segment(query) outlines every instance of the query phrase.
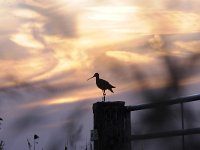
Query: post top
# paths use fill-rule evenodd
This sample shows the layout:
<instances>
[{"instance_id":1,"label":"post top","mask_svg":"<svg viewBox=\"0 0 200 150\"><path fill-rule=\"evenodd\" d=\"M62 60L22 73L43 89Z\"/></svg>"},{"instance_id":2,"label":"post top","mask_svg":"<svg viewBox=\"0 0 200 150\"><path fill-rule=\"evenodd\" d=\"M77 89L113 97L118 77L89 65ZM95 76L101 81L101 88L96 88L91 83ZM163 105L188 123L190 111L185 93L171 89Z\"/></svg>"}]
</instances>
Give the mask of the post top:
<instances>
[{"instance_id":1,"label":"post top","mask_svg":"<svg viewBox=\"0 0 200 150\"><path fill-rule=\"evenodd\" d=\"M104 107L102 108L109 107L124 107L125 106L125 102L123 101L113 101L111 102L97 102L93 104L93 109L97 108L101 108Z\"/></svg>"},{"instance_id":2,"label":"post top","mask_svg":"<svg viewBox=\"0 0 200 150\"><path fill-rule=\"evenodd\" d=\"M123 105L124 107L125 103L124 101L113 101L105 102L101 101L103 102L97 102L92 105L119 105L119 106Z\"/></svg>"}]
</instances>

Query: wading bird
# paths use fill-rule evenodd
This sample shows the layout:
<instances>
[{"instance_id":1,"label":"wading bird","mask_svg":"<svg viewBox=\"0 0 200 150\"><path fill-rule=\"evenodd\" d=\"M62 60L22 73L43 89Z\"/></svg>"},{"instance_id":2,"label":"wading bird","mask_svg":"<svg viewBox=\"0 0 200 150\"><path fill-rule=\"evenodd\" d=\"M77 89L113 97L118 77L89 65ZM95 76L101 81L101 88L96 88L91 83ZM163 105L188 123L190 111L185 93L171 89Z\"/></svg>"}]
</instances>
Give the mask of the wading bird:
<instances>
[{"instance_id":1,"label":"wading bird","mask_svg":"<svg viewBox=\"0 0 200 150\"><path fill-rule=\"evenodd\" d=\"M95 77L96 77L96 83L97 87L101 89L103 92L103 101L105 101L105 97L106 95L105 90L109 90L113 93L114 93L112 89L113 88L117 88L112 85L107 81L99 78L99 74L97 73L95 73L92 77L87 80L89 80Z\"/></svg>"}]
</instances>

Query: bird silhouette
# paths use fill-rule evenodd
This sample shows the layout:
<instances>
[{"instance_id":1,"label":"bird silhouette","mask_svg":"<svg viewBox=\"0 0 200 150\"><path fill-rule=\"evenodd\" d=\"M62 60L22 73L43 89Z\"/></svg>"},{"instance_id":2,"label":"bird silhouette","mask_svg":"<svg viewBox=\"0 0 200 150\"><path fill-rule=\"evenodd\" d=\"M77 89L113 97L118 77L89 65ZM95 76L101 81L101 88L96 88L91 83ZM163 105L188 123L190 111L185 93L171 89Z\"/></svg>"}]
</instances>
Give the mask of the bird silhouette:
<instances>
[{"instance_id":1,"label":"bird silhouette","mask_svg":"<svg viewBox=\"0 0 200 150\"><path fill-rule=\"evenodd\" d=\"M106 95L105 91L108 90L109 90L113 93L114 93L112 89L112 88L116 88L116 87L112 85L107 81L99 78L99 74L97 73L95 73L92 77L87 80L89 80L95 77L96 77L96 83L97 87L101 89L103 93L103 101L105 101L105 97Z\"/></svg>"}]
</instances>

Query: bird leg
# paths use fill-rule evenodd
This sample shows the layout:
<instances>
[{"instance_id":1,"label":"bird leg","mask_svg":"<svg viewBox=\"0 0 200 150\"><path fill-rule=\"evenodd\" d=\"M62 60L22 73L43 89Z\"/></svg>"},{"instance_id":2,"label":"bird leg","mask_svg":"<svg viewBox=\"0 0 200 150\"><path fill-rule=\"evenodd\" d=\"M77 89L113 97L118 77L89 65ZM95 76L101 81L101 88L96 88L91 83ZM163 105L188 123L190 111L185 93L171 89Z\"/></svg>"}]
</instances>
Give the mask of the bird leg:
<instances>
[{"instance_id":1,"label":"bird leg","mask_svg":"<svg viewBox=\"0 0 200 150\"><path fill-rule=\"evenodd\" d=\"M106 94L104 89L103 91L103 95L102 99L105 103L105 98Z\"/></svg>"}]
</instances>

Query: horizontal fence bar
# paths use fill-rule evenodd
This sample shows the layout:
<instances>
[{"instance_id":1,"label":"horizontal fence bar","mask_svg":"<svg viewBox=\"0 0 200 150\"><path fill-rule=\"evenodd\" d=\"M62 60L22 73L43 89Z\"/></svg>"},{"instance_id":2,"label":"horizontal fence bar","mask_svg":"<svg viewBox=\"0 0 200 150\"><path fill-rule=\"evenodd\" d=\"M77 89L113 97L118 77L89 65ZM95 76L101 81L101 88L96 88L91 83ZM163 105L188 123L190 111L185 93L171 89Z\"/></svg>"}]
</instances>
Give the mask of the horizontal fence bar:
<instances>
[{"instance_id":1,"label":"horizontal fence bar","mask_svg":"<svg viewBox=\"0 0 200 150\"><path fill-rule=\"evenodd\" d=\"M170 131L155 133L146 134L136 135L131 135L131 140L145 140L149 139L162 138L170 137L179 136L187 135L200 134L200 128L193 128L191 129L186 129L180 130Z\"/></svg>"},{"instance_id":2,"label":"horizontal fence bar","mask_svg":"<svg viewBox=\"0 0 200 150\"><path fill-rule=\"evenodd\" d=\"M127 110L129 111L133 111L146 109L150 109L152 108L165 106L172 105L176 104L189 102L196 101L200 100L200 95L192 95L194 96L182 97L173 99L165 101L158 102L146 104L137 105L133 106L126 106Z\"/></svg>"}]
</instances>

